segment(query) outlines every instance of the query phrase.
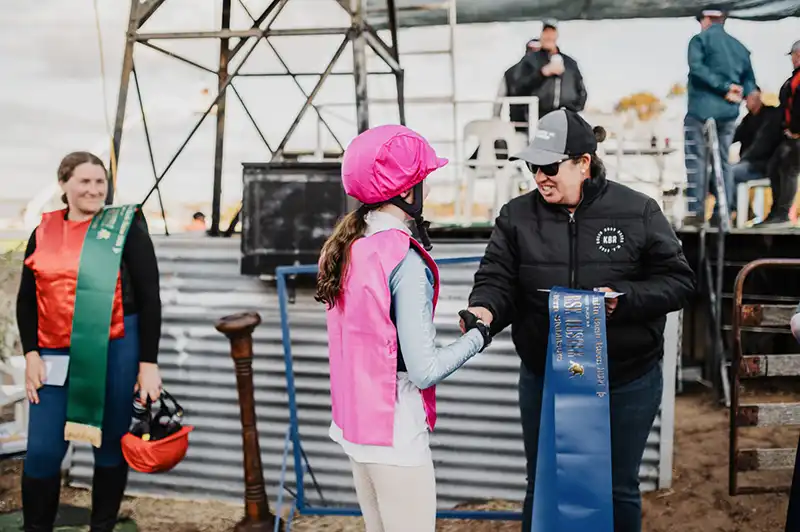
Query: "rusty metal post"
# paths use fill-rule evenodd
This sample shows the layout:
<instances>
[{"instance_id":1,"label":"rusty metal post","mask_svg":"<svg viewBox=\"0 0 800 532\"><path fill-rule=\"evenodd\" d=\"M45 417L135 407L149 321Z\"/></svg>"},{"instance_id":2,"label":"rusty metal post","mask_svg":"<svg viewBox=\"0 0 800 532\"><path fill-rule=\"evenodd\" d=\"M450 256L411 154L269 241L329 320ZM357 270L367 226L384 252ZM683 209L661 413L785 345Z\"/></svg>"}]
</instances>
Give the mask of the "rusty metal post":
<instances>
[{"instance_id":1,"label":"rusty metal post","mask_svg":"<svg viewBox=\"0 0 800 532\"><path fill-rule=\"evenodd\" d=\"M126 111L130 77L133 67L133 57L136 32L141 24L138 0L131 0L128 28L126 33L125 50L123 56L123 61L118 95L114 129L108 170L110 183L106 200L106 205L112 205L117 186L117 177L120 151Z\"/></svg>"},{"instance_id":2,"label":"rusty metal post","mask_svg":"<svg viewBox=\"0 0 800 532\"><path fill-rule=\"evenodd\" d=\"M256 421L252 364L253 352L252 332L261 322L260 314L253 312L225 316L216 322L216 329L227 336L231 345L231 356L235 365L242 429L245 482L245 518L235 526L235 532L265 532L274 530L276 517L271 513L266 493Z\"/></svg>"},{"instance_id":3,"label":"rusty metal post","mask_svg":"<svg viewBox=\"0 0 800 532\"><path fill-rule=\"evenodd\" d=\"M352 21L354 32L352 40L353 58L353 66L356 100L357 130L359 134L369 129L369 111L367 77L368 77L366 49L367 45L365 37L366 0L350 0L350 7L353 14Z\"/></svg>"},{"instance_id":4,"label":"rusty metal post","mask_svg":"<svg viewBox=\"0 0 800 532\"><path fill-rule=\"evenodd\" d=\"M220 95L217 102L217 119L212 200L212 217L210 231L211 236L219 236L220 229L222 182L224 155L225 124L226 114L226 99L229 75L228 66L231 53L229 46L229 39L222 37L220 41L220 48L218 70L218 91ZM232 0L222 0L221 31L230 30L231 12L231 6Z\"/></svg>"},{"instance_id":5,"label":"rusty metal post","mask_svg":"<svg viewBox=\"0 0 800 532\"><path fill-rule=\"evenodd\" d=\"M388 21L392 40L392 56L399 65L400 61L398 38L398 26L396 0L387 0ZM406 125L405 108L404 77L404 72L401 68L393 71L395 75L400 125Z\"/></svg>"}]
</instances>

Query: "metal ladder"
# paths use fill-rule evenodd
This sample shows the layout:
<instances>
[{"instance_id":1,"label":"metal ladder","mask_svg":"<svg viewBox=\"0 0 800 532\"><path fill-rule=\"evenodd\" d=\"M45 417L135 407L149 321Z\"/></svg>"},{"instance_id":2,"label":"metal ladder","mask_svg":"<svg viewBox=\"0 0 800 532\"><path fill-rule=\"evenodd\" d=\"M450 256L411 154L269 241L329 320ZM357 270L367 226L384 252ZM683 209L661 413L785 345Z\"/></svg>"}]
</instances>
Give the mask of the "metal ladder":
<instances>
[{"instance_id":1,"label":"metal ladder","mask_svg":"<svg viewBox=\"0 0 800 532\"><path fill-rule=\"evenodd\" d=\"M449 94L444 96L418 97L405 98L406 107L413 105L426 105L439 104L448 105L451 109L452 131L452 140L435 139L434 143L447 144L453 143L455 160L460 160L460 134L458 124L458 114L456 100L456 72L455 49L455 36L457 21L457 0L432 0L428 3L423 5L409 6L398 6L396 9L399 20L403 13L426 11L442 11L447 13L447 29L448 33L447 46L434 49L418 49L411 51L405 51L400 46L398 54L401 65L403 57L440 55L448 57L450 78L449 87ZM384 100L370 98L369 102L382 103L392 103Z\"/></svg>"},{"instance_id":2,"label":"metal ladder","mask_svg":"<svg viewBox=\"0 0 800 532\"><path fill-rule=\"evenodd\" d=\"M452 138L455 160L461 161L461 148L459 140L458 113L456 98L456 71L455 48L455 35L457 23L457 0L438 0L438 2L415 7L397 7L398 14L409 11L422 10L430 11L439 10L447 12L448 46L443 49L422 50L404 53L401 48L399 55L403 57L426 55L446 55L449 59L450 89L449 95L435 98L420 98L417 103L445 103L451 106ZM406 99L406 103L415 103L415 99Z\"/></svg>"},{"instance_id":3,"label":"metal ladder","mask_svg":"<svg viewBox=\"0 0 800 532\"><path fill-rule=\"evenodd\" d=\"M437 139L432 143L447 144L453 144L455 149L454 154L457 161L460 155L458 119L456 95L455 33L457 22L457 0L430 0L430 4L396 7L396 12L399 20L403 13L426 11L443 11L447 13L448 46L444 48L404 51L403 46L398 46L398 59L401 65L404 57L432 55L443 55L449 58L450 85L448 94L444 96L434 96L404 97L405 107L420 105L449 105L452 110L452 133L453 139ZM353 122L349 117L331 111L338 108L347 108L352 107L352 103L338 102L324 104L317 106L325 109L334 116L346 122ZM367 102L371 104L395 106L397 101L396 97L380 97L368 96ZM317 152L321 155L324 141L323 135L319 130L318 124ZM383 15L387 12L383 6L374 10L368 10L367 15L379 14ZM375 57L375 53L371 48L367 48L367 55L371 58ZM347 0L336 0L346 5ZM394 42L389 43L394 46Z\"/></svg>"},{"instance_id":4,"label":"metal ladder","mask_svg":"<svg viewBox=\"0 0 800 532\"><path fill-rule=\"evenodd\" d=\"M707 235L710 225L709 221L705 220L700 230L699 266L697 270L698 288L702 290L704 284L707 291L711 321L712 361L710 366L712 371L718 366L722 397L726 406L730 406L731 396L729 373L730 369L730 361L724 344L722 306L725 258L725 236L731 232L730 211L727 201L726 187L722 173L722 163L719 146L719 139L715 119L708 119L704 125L705 139L707 147L706 170L706 178L702 184L703 212L710 182L708 176L713 172L717 193L719 220L717 232L715 260L712 262Z\"/></svg>"}]
</instances>

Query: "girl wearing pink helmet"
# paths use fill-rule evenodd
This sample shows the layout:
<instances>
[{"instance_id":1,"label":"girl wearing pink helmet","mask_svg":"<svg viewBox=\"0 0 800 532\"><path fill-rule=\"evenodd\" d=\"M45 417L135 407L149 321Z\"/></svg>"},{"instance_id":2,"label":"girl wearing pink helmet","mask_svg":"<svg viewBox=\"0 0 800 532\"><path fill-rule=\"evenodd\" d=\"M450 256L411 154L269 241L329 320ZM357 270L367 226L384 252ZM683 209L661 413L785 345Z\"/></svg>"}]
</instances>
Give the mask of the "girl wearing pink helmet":
<instances>
[{"instance_id":1,"label":"girl wearing pink helmet","mask_svg":"<svg viewBox=\"0 0 800 532\"><path fill-rule=\"evenodd\" d=\"M427 251L431 248L422 214L423 200L428 190L424 180L429 174L447 164L420 135L403 126L389 125L372 128L355 138L344 154L342 175L345 192L363 204L341 220L321 251L317 300L326 304L330 363L332 410L331 438L341 445L351 462L358 500L368 532L434 532L436 516L435 480L428 434L436 422L435 386L491 343L488 328L468 311L460 311L467 333L447 347L436 348L433 315L438 298L438 269ZM413 219L422 245L416 240L406 224Z\"/></svg>"}]
</instances>

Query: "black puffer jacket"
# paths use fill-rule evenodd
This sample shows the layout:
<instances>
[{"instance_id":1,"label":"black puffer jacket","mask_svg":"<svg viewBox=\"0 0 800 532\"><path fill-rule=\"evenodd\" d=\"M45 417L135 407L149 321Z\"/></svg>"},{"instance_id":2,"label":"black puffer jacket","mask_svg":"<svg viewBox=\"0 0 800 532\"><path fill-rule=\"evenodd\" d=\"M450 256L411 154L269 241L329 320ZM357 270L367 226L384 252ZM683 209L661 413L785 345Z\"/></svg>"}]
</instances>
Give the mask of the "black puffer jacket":
<instances>
[{"instance_id":1,"label":"black puffer jacket","mask_svg":"<svg viewBox=\"0 0 800 532\"><path fill-rule=\"evenodd\" d=\"M779 108L770 106L763 106L757 118L750 114L746 115L737 129L734 139L742 142L741 159L765 169L768 161L771 159L784 137L782 129L783 112ZM746 142L748 130L751 135L750 142Z\"/></svg>"},{"instance_id":2,"label":"black puffer jacket","mask_svg":"<svg viewBox=\"0 0 800 532\"><path fill-rule=\"evenodd\" d=\"M607 322L610 385L615 386L636 379L654 366L663 356L663 333L667 314L683 307L694 290L694 275L683 254L681 244L656 202L652 199L621 184L607 181L603 174L585 181L582 201L572 217L564 207L547 204L537 190L512 200L502 208L475 279L469 305L487 307L493 314L492 330L495 334L511 323L515 348L528 369L543 375L549 332L548 293L539 290L560 286L591 290L598 287L608 287L623 293L616 309Z\"/></svg>"},{"instance_id":3,"label":"black puffer jacket","mask_svg":"<svg viewBox=\"0 0 800 532\"><path fill-rule=\"evenodd\" d=\"M559 76L544 76L540 70L550 62L550 53L542 50L528 53L521 61L506 73L506 83L509 96L536 96L539 100L539 117L562 107L578 112L583 111L587 98L587 94L583 79L577 62L569 56L560 52L564 62L564 73ZM511 106L512 121L528 122L527 106L516 106Z\"/></svg>"}]
</instances>

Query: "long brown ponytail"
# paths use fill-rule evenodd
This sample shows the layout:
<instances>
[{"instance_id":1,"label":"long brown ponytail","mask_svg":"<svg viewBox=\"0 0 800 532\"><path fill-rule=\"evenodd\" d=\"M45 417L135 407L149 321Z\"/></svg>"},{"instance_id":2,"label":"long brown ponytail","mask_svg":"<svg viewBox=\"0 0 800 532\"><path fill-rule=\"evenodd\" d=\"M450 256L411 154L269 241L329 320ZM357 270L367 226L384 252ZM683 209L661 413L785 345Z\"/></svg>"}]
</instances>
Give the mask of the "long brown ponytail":
<instances>
[{"instance_id":1,"label":"long brown ponytail","mask_svg":"<svg viewBox=\"0 0 800 532\"><path fill-rule=\"evenodd\" d=\"M333 308L341 293L343 280L349 262L351 245L359 238L364 236L367 225L364 217L370 210L367 206L362 206L349 213L339 221L334 230L323 246L321 251L317 281L317 290L315 298L318 302L324 303L329 308Z\"/></svg>"}]
</instances>

